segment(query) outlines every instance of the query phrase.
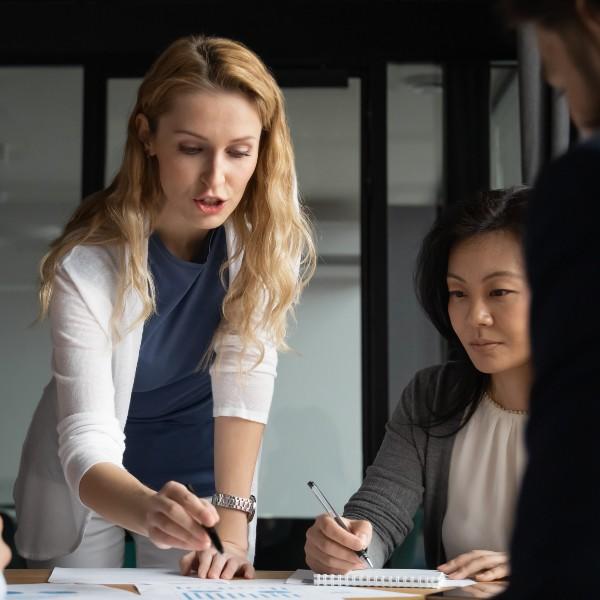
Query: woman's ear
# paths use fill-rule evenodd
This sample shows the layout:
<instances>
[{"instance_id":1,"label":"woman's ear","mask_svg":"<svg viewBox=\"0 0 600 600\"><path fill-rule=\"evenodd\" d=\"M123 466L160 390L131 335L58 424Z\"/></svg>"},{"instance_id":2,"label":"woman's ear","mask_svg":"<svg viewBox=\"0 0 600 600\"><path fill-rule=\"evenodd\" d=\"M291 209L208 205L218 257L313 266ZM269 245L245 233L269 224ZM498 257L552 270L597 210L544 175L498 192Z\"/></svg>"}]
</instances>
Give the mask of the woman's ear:
<instances>
[{"instance_id":1,"label":"woman's ear","mask_svg":"<svg viewBox=\"0 0 600 600\"><path fill-rule=\"evenodd\" d=\"M148 119L143 113L137 113L135 120L138 138L143 145L147 156L154 156L155 152L153 147L152 136Z\"/></svg>"}]
</instances>

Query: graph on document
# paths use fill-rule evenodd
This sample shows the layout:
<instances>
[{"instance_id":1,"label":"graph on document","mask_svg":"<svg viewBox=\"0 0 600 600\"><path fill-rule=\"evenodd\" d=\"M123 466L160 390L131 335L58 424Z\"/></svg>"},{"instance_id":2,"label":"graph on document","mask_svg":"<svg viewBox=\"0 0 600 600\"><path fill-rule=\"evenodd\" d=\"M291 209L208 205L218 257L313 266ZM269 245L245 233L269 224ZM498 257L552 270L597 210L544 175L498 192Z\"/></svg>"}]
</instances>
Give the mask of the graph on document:
<instances>
[{"instance_id":1,"label":"graph on document","mask_svg":"<svg viewBox=\"0 0 600 600\"><path fill-rule=\"evenodd\" d=\"M273 600L297 599L301 598L301 594L287 586L265 586L255 587L252 584L243 586L232 585L209 589L203 586L195 588L192 586L176 586L179 597L185 600Z\"/></svg>"}]
</instances>

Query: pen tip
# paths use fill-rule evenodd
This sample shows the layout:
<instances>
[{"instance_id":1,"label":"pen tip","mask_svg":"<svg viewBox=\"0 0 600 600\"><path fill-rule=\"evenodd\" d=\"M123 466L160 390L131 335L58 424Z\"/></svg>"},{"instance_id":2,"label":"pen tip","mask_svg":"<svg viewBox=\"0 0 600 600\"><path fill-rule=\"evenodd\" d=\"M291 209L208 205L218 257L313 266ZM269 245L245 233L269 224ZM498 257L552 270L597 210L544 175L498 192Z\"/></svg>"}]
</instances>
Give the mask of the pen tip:
<instances>
[{"instance_id":1,"label":"pen tip","mask_svg":"<svg viewBox=\"0 0 600 600\"><path fill-rule=\"evenodd\" d=\"M307 483L308 487L312 488L314 486L314 482L312 481L308 481Z\"/></svg>"}]
</instances>

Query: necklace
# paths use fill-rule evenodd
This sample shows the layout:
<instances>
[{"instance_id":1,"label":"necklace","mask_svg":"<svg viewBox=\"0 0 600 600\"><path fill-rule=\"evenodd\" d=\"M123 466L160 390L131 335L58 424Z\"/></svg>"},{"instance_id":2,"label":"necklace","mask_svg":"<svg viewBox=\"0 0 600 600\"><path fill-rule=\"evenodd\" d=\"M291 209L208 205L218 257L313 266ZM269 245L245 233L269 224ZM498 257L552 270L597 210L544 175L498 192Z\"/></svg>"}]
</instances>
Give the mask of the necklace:
<instances>
[{"instance_id":1,"label":"necklace","mask_svg":"<svg viewBox=\"0 0 600 600\"><path fill-rule=\"evenodd\" d=\"M526 410L508 409L503 406L495 400L490 390L485 392L485 396L489 399L492 404L501 410L507 413L519 415L528 415L528 411Z\"/></svg>"}]
</instances>

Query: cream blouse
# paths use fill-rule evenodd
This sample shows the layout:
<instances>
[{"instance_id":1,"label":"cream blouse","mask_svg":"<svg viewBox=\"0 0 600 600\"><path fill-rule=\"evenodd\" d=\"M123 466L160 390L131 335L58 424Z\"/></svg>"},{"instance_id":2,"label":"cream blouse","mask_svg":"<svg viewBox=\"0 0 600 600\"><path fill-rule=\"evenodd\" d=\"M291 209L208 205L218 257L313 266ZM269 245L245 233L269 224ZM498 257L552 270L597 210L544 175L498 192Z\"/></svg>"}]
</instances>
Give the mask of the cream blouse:
<instances>
[{"instance_id":1,"label":"cream blouse","mask_svg":"<svg viewBox=\"0 0 600 600\"><path fill-rule=\"evenodd\" d=\"M453 447L449 474L447 507L442 529L442 537L447 559L452 559L460 554L479 549L506 552L511 538L515 506L519 488L526 461L524 430L527 418L526 413L506 410L495 402L486 394L466 426L457 434Z\"/></svg>"}]
</instances>

